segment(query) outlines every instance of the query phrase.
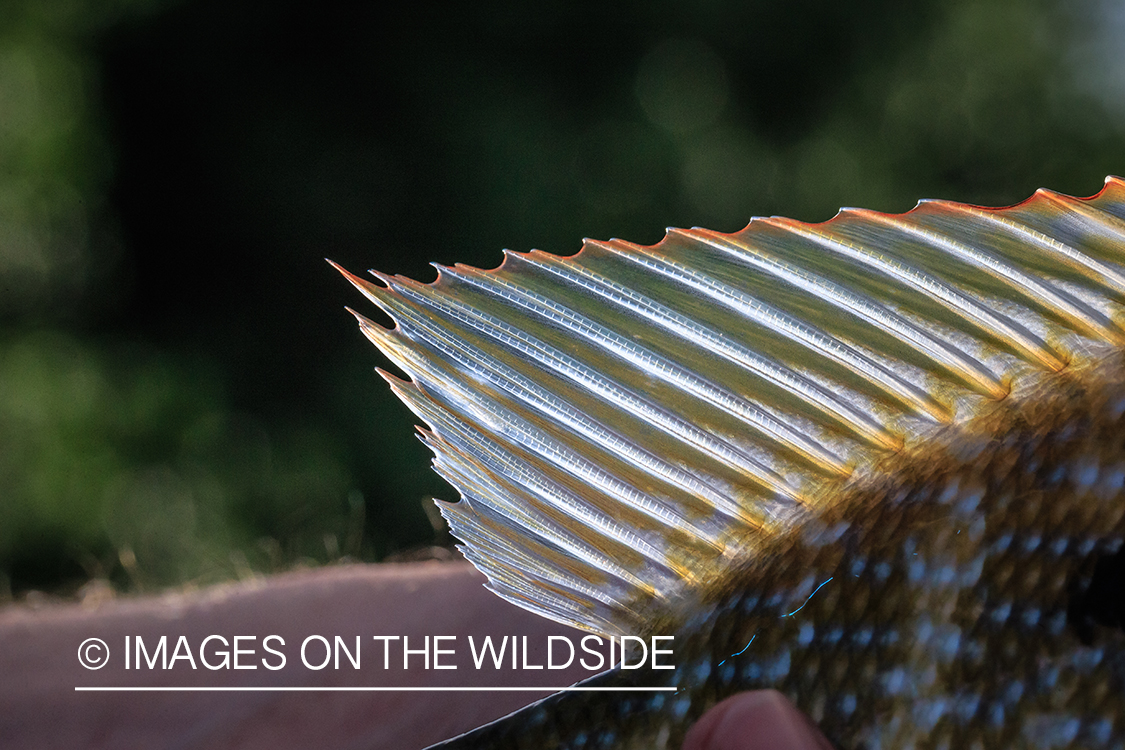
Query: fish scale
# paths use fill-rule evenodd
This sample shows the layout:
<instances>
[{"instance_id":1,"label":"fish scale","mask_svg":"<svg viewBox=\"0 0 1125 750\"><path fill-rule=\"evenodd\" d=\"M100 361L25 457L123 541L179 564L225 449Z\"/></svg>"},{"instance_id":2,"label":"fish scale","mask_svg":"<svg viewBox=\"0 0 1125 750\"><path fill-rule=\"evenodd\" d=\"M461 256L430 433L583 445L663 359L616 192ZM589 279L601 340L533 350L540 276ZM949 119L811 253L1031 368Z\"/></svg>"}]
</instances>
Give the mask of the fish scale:
<instances>
[{"instance_id":1,"label":"fish scale","mask_svg":"<svg viewBox=\"0 0 1125 750\"><path fill-rule=\"evenodd\" d=\"M429 285L382 275L376 285L343 273L397 322L388 330L357 315L362 329L410 379L383 374L403 401L428 424L422 439L435 451L435 466L462 494L441 509L496 593L545 616L604 635L675 635L674 670L612 670L583 683L603 687L675 687L675 692L561 693L440 746L452 748L678 748L689 725L711 706L740 689L775 688L789 696L835 744L847 748L1125 748L1125 367L1121 272L1125 257L1125 183L1113 176L1093 199L1076 199L1042 191L1018 206L996 210L935 201L896 216L849 209L823 225L758 219L736 235L674 229L655 247L589 241L577 256L512 255L494 272L457 267Z\"/></svg>"},{"instance_id":2,"label":"fish scale","mask_svg":"<svg viewBox=\"0 0 1125 750\"><path fill-rule=\"evenodd\" d=\"M1085 642L1068 615L1068 587L1087 585L1095 563L1119 553L1125 534L1125 419L1120 361L1081 382L1054 386L1068 391L1030 409L1006 409L990 432L977 435L969 457L965 438L941 451L896 460L887 478L863 489L852 489L768 549L720 589L676 634L677 670L665 677L658 672L611 673L586 683L599 686L672 685L683 689L672 695L561 694L441 747L678 748L687 726L710 706L737 690L770 687L788 694L839 747L992 748L1125 747L1125 631L1095 622Z\"/></svg>"}]
</instances>

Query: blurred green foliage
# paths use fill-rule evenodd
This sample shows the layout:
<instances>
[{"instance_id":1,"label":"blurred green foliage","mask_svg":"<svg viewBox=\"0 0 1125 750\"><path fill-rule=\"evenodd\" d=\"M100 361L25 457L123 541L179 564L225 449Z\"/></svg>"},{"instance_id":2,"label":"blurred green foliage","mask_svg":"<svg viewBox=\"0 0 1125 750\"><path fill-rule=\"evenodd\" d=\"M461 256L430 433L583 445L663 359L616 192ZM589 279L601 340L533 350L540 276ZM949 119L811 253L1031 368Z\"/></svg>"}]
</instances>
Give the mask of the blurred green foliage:
<instances>
[{"instance_id":1,"label":"blurred green foliage","mask_svg":"<svg viewBox=\"0 0 1125 750\"><path fill-rule=\"evenodd\" d=\"M501 246L571 253L582 235L656 242L664 225L704 225L731 232L759 213L822 221L844 204L901 212L922 196L999 204L1025 199L1037 186L1090 195L1107 173L1125 173L1125 12L1112 0L894 3L886 0L771 2L418 4L389 11L359 2L308 4L254 0L10 0L0 6L0 597L40 586L61 591L94 577L136 589L283 569L300 561L377 558L433 539L418 502L429 493L451 495L427 470L426 451L408 436L413 419L369 373L380 362L339 306L361 303L320 259L430 278L427 260L495 266Z\"/></svg>"},{"instance_id":2,"label":"blurred green foliage","mask_svg":"<svg viewBox=\"0 0 1125 750\"><path fill-rule=\"evenodd\" d=\"M96 39L122 24L135 23L161 8L145 0L44 2L31 1L0 6L0 602L15 590L39 587L66 591L91 578L110 579L125 589L207 582L314 561L363 554L364 506L332 437L305 424L264 426L258 417L232 409L225 396L224 375L212 360L192 359L145 343L92 335L88 325L112 306L122 278L120 239L108 200L114 161L100 89Z\"/></svg>"},{"instance_id":3,"label":"blurred green foliage","mask_svg":"<svg viewBox=\"0 0 1125 750\"><path fill-rule=\"evenodd\" d=\"M176 582L209 582L256 570L273 570L292 560L360 553L363 504L348 500L348 476L335 447L322 436L296 430L268 433L253 419L230 411L222 396L221 378L213 370L135 345L97 345L57 333L30 333L1 342L0 379L7 397L0 402L0 485L4 490L4 522L0 527L0 551L40 569L17 569L23 583L52 585L73 577L115 577L120 585L139 588Z\"/></svg>"}]
</instances>

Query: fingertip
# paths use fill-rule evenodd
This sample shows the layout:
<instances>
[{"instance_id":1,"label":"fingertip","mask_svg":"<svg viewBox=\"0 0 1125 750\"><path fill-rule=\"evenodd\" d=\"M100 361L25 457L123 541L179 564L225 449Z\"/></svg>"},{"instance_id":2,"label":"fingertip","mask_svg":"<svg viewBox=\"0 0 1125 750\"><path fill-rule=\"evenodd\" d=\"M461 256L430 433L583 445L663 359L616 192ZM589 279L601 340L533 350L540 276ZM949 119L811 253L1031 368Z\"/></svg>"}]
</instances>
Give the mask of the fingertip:
<instances>
[{"instance_id":1,"label":"fingertip","mask_svg":"<svg viewBox=\"0 0 1125 750\"><path fill-rule=\"evenodd\" d=\"M763 690L740 693L719 703L704 714L689 731L682 746L683 750L818 750L831 749L831 745L797 709L792 703L779 692L772 690Z\"/></svg>"}]
</instances>

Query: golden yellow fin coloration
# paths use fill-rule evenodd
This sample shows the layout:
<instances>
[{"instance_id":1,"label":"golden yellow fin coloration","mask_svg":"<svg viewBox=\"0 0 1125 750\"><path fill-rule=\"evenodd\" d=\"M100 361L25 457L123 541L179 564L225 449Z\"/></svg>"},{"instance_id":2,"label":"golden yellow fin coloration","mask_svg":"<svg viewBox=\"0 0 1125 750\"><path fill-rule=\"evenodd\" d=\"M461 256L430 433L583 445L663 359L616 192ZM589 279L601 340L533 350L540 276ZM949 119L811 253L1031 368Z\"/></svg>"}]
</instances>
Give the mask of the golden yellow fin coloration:
<instances>
[{"instance_id":1,"label":"golden yellow fin coloration","mask_svg":"<svg viewBox=\"0 0 1125 750\"><path fill-rule=\"evenodd\" d=\"M375 273L375 283L344 275L396 322L390 330L356 315L366 336L410 379L380 374L427 426L420 435L435 454L434 467L462 496L441 508L469 557L500 596L549 617L601 634L675 635L675 670L613 670L590 681L599 686L674 686L677 692L562 693L442 746L469 748L679 748L686 730L708 707L738 690L771 687L788 695L843 748L1125 748L1125 181L1111 176L1098 196L1081 200L1042 190L1022 204L998 210L931 200L900 216L848 209L821 225L763 217L735 234L673 229L654 247L588 240L574 257L510 253L496 271L444 267L431 285Z\"/></svg>"}]
</instances>

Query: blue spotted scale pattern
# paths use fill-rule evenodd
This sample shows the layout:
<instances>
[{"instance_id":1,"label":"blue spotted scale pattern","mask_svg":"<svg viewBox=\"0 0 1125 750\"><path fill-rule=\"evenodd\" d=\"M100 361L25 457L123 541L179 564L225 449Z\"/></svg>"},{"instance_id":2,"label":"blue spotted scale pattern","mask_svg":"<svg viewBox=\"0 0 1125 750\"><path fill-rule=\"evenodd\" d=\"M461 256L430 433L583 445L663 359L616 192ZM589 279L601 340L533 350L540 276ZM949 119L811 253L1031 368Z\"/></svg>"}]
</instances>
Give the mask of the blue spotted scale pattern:
<instances>
[{"instance_id":1,"label":"blue spotted scale pattern","mask_svg":"<svg viewBox=\"0 0 1125 750\"><path fill-rule=\"evenodd\" d=\"M1045 191L1010 209L988 209L932 200L901 216L849 209L823 225L759 218L737 234L675 229L656 247L589 241L577 256L511 255L498 270L444 269L432 285L377 274L378 284L347 277L396 321L389 330L358 316L363 331L410 379L382 374L427 426L420 434L462 499L441 509L496 593L543 615L602 634L675 635L675 671L610 671L589 681L600 686L673 686L675 692L563 693L441 746L453 748L678 748L688 727L710 706L739 690L768 687L787 693L840 748L1125 748L1125 264L1125 182L1112 177L1093 199L1077 199Z\"/></svg>"}]
</instances>

